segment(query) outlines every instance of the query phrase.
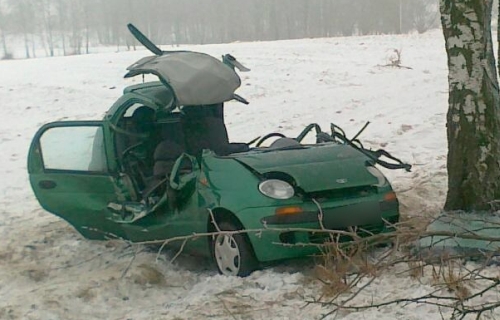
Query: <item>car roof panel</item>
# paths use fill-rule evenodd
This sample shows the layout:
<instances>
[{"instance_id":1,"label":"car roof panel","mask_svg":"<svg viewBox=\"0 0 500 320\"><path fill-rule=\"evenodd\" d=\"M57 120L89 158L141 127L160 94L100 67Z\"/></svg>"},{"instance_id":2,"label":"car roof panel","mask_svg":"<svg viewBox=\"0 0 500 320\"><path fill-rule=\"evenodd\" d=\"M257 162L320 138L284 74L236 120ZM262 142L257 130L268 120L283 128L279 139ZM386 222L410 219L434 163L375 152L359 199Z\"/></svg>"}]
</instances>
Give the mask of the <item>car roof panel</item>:
<instances>
[{"instance_id":1,"label":"car roof panel","mask_svg":"<svg viewBox=\"0 0 500 320\"><path fill-rule=\"evenodd\" d=\"M234 99L234 92L241 84L241 80L235 71L230 67L219 60L209 55L203 53L186 51L178 51L174 52L170 52L160 56L151 56L143 58L127 68L130 71L124 77L131 77L142 74L153 74L159 77L162 82L173 91L177 101L177 105L203 105L220 103Z\"/></svg>"}]
</instances>

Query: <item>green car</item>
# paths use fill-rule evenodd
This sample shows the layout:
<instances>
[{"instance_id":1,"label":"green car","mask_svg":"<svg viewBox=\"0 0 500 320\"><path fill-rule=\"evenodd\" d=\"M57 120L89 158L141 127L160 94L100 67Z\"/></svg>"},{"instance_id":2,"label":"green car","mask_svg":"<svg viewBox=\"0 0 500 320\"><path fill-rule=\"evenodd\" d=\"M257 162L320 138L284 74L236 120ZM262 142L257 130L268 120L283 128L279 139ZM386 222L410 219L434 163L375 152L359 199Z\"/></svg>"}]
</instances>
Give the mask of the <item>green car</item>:
<instances>
[{"instance_id":1,"label":"green car","mask_svg":"<svg viewBox=\"0 0 500 320\"><path fill-rule=\"evenodd\" d=\"M101 121L63 121L48 123L41 127L33 138L28 157L28 168L31 186L41 206L46 210L64 219L87 239L124 239L134 242L164 241L185 251L213 257L220 272L227 275L246 276L265 262L310 255L317 252L317 246L330 238L321 229L346 230L353 226L372 232L385 232L399 219L398 200L388 181L374 165L378 164L394 169L410 167L382 150L375 151L367 150L355 139L347 139L340 129L332 124L329 134L313 123L292 139L275 132L250 143L230 143L224 121L224 103L234 99L247 104L245 99L233 93L240 85L240 79L234 68L247 71L233 56L226 55L220 60L205 54L187 51L162 52L136 29L129 25L134 35L156 55L142 59L129 67L126 77L154 73L160 81L143 83L125 88L123 94L112 106ZM303 140L309 132L316 135L316 144L305 144ZM390 157L391 163L381 160L382 156Z\"/></svg>"}]
</instances>

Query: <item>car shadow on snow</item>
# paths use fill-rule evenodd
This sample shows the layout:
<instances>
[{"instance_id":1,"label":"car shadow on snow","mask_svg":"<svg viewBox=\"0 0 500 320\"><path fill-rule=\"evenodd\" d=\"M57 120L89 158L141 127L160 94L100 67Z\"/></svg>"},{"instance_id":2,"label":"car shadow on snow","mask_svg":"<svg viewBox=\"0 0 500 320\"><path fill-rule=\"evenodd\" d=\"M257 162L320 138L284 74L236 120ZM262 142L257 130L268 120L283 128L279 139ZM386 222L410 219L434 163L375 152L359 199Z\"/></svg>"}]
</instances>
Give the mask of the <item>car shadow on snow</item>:
<instances>
[{"instance_id":1,"label":"car shadow on snow","mask_svg":"<svg viewBox=\"0 0 500 320\"><path fill-rule=\"evenodd\" d=\"M157 259L168 265L172 265L176 268L182 269L186 271L197 273L205 273L208 275L217 275L217 270L215 264L209 257L198 256L186 253L179 253L179 251L175 249L167 248L162 248L161 245L148 245L143 249L147 252L157 255Z\"/></svg>"},{"instance_id":2,"label":"car shadow on snow","mask_svg":"<svg viewBox=\"0 0 500 320\"><path fill-rule=\"evenodd\" d=\"M215 262L211 258L184 253L178 254L178 250L174 249L166 248L161 249L161 245L150 245L143 249L147 252L157 254L161 250L162 251L158 258L167 264L171 264L176 268L191 272L208 276L219 275ZM278 273L296 273L298 272L306 274L312 273L319 260L312 257L304 257L279 261L261 264L259 270L271 270Z\"/></svg>"}]
</instances>

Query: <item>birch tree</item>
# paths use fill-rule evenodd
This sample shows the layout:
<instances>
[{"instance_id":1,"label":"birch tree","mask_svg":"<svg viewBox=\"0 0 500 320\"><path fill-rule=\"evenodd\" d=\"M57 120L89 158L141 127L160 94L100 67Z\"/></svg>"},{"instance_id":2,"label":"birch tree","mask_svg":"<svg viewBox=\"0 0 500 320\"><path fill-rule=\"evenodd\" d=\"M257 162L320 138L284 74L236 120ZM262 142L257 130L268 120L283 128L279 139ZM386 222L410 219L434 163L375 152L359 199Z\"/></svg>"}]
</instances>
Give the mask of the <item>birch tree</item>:
<instances>
[{"instance_id":1,"label":"birch tree","mask_svg":"<svg viewBox=\"0 0 500 320\"><path fill-rule=\"evenodd\" d=\"M24 39L25 55L26 58L30 58L30 43L32 46L32 51L34 55L35 53L33 39L33 34L34 30L36 13L30 3L26 0L19 0L12 3L13 17L17 20L13 24L13 29L16 31L20 31ZM29 39L31 34L31 40Z\"/></svg>"},{"instance_id":2,"label":"birch tree","mask_svg":"<svg viewBox=\"0 0 500 320\"><path fill-rule=\"evenodd\" d=\"M67 6L66 2L63 0L57 0L57 4L56 8L58 16L58 25L60 36L63 55L66 56L67 52L66 51L66 34L65 36L66 28L66 20L67 22L66 14L67 10L66 6Z\"/></svg>"},{"instance_id":3,"label":"birch tree","mask_svg":"<svg viewBox=\"0 0 500 320\"><path fill-rule=\"evenodd\" d=\"M45 41L48 46L50 56L54 56L54 48L55 44L54 39L54 25L55 15L53 12L53 6L51 0L39 0L37 4L37 9L39 9L39 13L42 17L42 24L44 31L45 37Z\"/></svg>"},{"instance_id":4,"label":"birch tree","mask_svg":"<svg viewBox=\"0 0 500 320\"><path fill-rule=\"evenodd\" d=\"M449 107L447 115L448 158L447 162L448 178L448 189L445 210L488 210L500 196L500 135L499 90L492 42L491 23L492 0L440 0L440 7L442 27L445 40L449 72Z\"/></svg>"},{"instance_id":5,"label":"birch tree","mask_svg":"<svg viewBox=\"0 0 500 320\"><path fill-rule=\"evenodd\" d=\"M0 39L3 50L3 57L5 58L9 58L10 54L8 50L6 38L5 33L7 17L7 10L3 7L3 3L4 2L0 1ZM0 58L2 58L1 55Z\"/></svg>"}]
</instances>

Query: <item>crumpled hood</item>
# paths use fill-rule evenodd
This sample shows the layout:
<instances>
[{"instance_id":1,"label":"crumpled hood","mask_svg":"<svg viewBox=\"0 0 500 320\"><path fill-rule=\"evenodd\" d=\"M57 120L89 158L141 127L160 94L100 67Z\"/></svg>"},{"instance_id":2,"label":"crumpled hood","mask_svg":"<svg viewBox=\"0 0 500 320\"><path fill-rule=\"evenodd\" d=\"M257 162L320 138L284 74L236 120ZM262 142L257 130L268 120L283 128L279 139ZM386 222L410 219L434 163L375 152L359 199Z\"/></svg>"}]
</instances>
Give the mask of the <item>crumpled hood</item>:
<instances>
[{"instance_id":1,"label":"crumpled hood","mask_svg":"<svg viewBox=\"0 0 500 320\"><path fill-rule=\"evenodd\" d=\"M287 174L294 178L298 187L302 188L305 192L312 192L362 186L373 185L377 183L377 179L366 170L366 163L370 159L360 152L349 146L345 145L328 144L320 146L306 147L299 149L277 150L262 152L251 152L243 154L233 154L232 157L261 174L273 172L282 172Z\"/></svg>"}]
</instances>

